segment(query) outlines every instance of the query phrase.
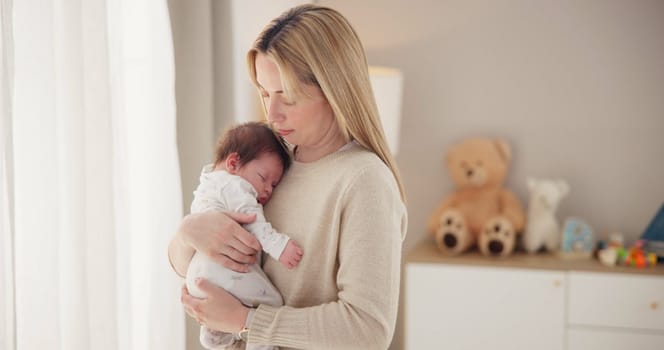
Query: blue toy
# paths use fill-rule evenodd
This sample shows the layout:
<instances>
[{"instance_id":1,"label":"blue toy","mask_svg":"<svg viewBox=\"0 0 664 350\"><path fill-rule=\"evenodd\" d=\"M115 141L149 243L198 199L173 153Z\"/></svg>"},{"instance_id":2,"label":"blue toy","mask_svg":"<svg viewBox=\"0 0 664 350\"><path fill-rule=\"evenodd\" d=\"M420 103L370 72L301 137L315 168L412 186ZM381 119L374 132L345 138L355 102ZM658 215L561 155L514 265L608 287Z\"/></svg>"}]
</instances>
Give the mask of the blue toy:
<instances>
[{"instance_id":1,"label":"blue toy","mask_svg":"<svg viewBox=\"0 0 664 350\"><path fill-rule=\"evenodd\" d=\"M660 262L664 262L664 202L651 221L643 234L641 238L644 242L643 249L648 252L654 253Z\"/></svg>"},{"instance_id":2,"label":"blue toy","mask_svg":"<svg viewBox=\"0 0 664 350\"><path fill-rule=\"evenodd\" d=\"M584 221L578 218L570 217L565 220L562 232L561 254L566 254L591 257L593 250L593 232L591 227Z\"/></svg>"}]
</instances>

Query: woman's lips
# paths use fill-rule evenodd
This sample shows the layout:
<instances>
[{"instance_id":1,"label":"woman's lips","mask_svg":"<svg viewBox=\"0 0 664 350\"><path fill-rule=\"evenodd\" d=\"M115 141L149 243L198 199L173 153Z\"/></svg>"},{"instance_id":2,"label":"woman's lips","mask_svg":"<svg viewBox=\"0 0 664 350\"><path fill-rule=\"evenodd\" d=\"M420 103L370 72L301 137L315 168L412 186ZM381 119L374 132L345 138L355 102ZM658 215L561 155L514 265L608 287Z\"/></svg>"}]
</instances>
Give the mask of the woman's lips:
<instances>
[{"instance_id":1,"label":"woman's lips","mask_svg":"<svg viewBox=\"0 0 664 350\"><path fill-rule=\"evenodd\" d=\"M281 136L286 136L293 132L292 128L291 130L279 129L278 132Z\"/></svg>"}]
</instances>

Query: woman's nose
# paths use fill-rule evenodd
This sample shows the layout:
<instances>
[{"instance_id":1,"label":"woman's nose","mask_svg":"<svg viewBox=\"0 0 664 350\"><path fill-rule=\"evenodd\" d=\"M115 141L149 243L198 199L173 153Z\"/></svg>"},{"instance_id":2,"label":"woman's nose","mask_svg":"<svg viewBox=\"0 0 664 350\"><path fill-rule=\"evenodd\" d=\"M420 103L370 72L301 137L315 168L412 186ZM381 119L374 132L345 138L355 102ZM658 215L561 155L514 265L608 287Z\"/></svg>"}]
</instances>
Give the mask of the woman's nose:
<instances>
[{"instance_id":1,"label":"woman's nose","mask_svg":"<svg viewBox=\"0 0 664 350\"><path fill-rule=\"evenodd\" d=\"M267 117L268 121L273 122L278 122L283 121L284 117L279 106L277 98L271 98L266 105L267 111Z\"/></svg>"}]
</instances>

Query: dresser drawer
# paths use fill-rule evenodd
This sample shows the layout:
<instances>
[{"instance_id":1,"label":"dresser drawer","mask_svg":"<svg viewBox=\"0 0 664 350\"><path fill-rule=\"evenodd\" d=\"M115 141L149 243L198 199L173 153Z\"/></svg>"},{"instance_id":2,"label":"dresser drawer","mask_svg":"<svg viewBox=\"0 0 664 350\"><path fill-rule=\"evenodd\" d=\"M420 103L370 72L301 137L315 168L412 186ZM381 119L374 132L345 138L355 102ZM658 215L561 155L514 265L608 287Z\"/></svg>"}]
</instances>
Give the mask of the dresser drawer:
<instances>
[{"instance_id":1,"label":"dresser drawer","mask_svg":"<svg viewBox=\"0 0 664 350\"><path fill-rule=\"evenodd\" d=\"M564 317L565 277L563 272L453 265L411 264L406 267L405 316L406 350L433 349L447 349L470 350L481 349L504 350L531 350L535 343L538 350L564 350Z\"/></svg>"},{"instance_id":2,"label":"dresser drawer","mask_svg":"<svg viewBox=\"0 0 664 350\"><path fill-rule=\"evenodd\" d=\"M664 334L623 332L614 330L600 330L572 329L568 330L567 341L567 350L615 350L638 349L660 349L664 348Z\"/></svg>"},{"instance_id":3,"label":"dresser drawer","mask_svg":"<svg viewBox=\"0 0 664 350\"><path fill-rule=\"evenodd\" d=\"M578 272L570 272L569 277L569 284L568 323L572 325L591 326L602 326L664 331L664 278L651 276L638 276L617 274Z\"/></svg>"}]
</instances>

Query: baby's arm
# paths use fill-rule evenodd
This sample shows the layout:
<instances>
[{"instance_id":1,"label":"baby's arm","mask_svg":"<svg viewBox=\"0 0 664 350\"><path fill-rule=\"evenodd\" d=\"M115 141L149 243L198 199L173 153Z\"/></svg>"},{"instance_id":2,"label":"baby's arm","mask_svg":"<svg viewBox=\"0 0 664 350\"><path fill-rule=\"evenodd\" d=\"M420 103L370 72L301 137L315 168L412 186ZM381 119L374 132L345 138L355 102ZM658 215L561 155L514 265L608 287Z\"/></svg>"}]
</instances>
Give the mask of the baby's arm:
<instances>
[{"instance_id":1,"label":"baby's arm","mask_svg":"<svg viewBox=\"0 0 664 350\"><path fill-rule=\"evenodd\" d=\"M251 214L256 214L256 220L244 227L255 236L261 244L265 252L288 268L296 267L301 259L303 252L302 248L293 240L286 235L275 230L269 222L265 219L262 205L259 204L256 198L255 192L249 183L245 182L232 182L221 189L221 194L232 210L239 212Z\"/></svg>"}]
</instances>

